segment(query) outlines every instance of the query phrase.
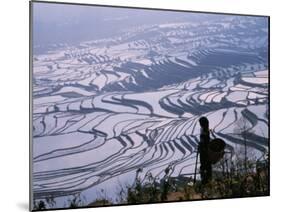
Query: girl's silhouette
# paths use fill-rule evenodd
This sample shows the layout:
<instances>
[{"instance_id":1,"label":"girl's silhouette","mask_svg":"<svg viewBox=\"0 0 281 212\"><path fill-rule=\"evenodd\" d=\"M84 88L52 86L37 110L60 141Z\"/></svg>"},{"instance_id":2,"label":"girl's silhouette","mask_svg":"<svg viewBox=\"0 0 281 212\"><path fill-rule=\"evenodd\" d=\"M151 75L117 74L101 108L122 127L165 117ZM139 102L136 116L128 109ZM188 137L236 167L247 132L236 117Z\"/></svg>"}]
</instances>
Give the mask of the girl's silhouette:
<instances>
[{"instance_id":1,"label":"girl's silhouette","mask_svg":"<svg viewBox=\"0 0 281 212\"><path fill-rule=\"evenodd\" d=\"M201 117L199 120L200 125L201 127L200 136L200 140L199 144L198 149L200 156L200 161L201 165L200 168L200 172L202 184L205 184L209 182L212 178L212 165L208 158L208 145L210 141L210 137L209 122L207 118L205 117Z\"/></svg>"}]
</instances>

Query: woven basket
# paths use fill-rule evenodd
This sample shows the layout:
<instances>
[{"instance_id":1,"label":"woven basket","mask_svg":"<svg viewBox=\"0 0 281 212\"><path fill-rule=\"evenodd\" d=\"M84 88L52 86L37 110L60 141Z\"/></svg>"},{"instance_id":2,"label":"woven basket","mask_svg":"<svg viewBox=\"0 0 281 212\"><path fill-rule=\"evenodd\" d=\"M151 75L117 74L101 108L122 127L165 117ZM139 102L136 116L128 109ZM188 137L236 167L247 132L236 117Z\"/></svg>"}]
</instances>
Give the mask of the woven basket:
<instances>
[{"instance_id":1,"label":"woven basket","mask_svg":"<svg viewBox=\"0 0 281 212\"><path fill-rule=\"evenodd\" d=\"M216 139L211 140L208 146L208 156L209 160L212 164L216 164L224 155L224 151L226 146L226 144L223 140L219 138L214 138Z\"/></svg>"}]
</instances>

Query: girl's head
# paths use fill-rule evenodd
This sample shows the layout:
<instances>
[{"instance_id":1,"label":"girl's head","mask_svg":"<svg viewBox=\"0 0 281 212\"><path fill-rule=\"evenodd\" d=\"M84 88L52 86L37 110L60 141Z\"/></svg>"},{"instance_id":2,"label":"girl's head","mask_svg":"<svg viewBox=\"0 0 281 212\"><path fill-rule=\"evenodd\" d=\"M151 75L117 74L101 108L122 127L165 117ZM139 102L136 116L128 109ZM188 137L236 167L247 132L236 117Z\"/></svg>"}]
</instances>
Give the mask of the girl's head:
<instances>
[{"instance_id":1,"label":"girl's head","mask_svg":"<svg viewBox=\"0 0 281 212\"><path fill-rule=\"evenodd\" d=\"M208 129L209 127L209 122L207 118L205 117L201 117L199 120L200 126L205 129Z\"/></svg>"}]
</instances>

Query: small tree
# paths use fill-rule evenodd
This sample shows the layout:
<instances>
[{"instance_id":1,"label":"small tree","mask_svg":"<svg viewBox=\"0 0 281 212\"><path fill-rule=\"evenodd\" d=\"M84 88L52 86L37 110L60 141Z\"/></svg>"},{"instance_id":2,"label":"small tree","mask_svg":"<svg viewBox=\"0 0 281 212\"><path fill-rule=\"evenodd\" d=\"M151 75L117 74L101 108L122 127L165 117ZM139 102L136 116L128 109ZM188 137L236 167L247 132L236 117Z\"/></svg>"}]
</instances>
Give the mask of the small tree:
<instances>
[{"instance_id":1,"label":"small tree","mask_svg":"<svg viewBox=\"0 0 281 212\"><path fill-rule=\"evenodd\" d=\"M247 171L247 160L248 162L247 153L247 149L248 137L250 133L253 133L252 126L248 119L243 116L241 116L241 118L236 122L236 126L234 130L235 134L236 134L242 138L244 147L244 167L246 173Z\"/></svg>"},{"instance_id":2,"label":"small tree","mask_svg":"<svg viewBox=\"0 0 281 212\"><path fill-rule=\"evenodd\" d=\"M34 210L46 210L47 209L46 204L43 200L37 201L34 200L33 206L34 204L33 209Z\"/></svg>"},{"instance_id":3,"label":"small tree","mask_svg":"<svg viewBox=\"0 0 281 212\"><path fill-rule=\"evenodd\" d=\"M86 201L84 197L81 197L81 194L79 193L75 194L71 197L73 198L70 198L66 201L68 201L68 207L72 209L74 208L78 208L84 206Z\"/></svg>"}]
</instances>

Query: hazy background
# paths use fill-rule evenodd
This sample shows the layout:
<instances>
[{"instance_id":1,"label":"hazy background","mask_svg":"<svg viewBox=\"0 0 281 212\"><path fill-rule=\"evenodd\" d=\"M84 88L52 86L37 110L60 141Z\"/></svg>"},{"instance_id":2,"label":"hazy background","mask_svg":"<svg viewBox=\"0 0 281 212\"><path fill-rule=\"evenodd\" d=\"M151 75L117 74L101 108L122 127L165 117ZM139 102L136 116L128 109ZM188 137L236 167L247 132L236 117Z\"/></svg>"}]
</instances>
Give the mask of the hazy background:
<instances>
[{"instance_id":1,"label":"hazy background","mask_svg":"<svg viewBox=\"0 0 281 212\"><path fill-rule=\"evenodd\" d=\"M146 24L159 24L184 21L202 22L211 19L220 19L225 17L225 15L209 14L188 13L154 10L144 10L121 8L116 9L111 7L92 6L60 4L36 3L35 1L33 11L33 35L34 49L35 53L42 53L51 48L51 45L58 44L76 44L82 41L111 37L111 36L126 32L126 29L135 26L140 26Z\"/></svg>"}]
</instances>

